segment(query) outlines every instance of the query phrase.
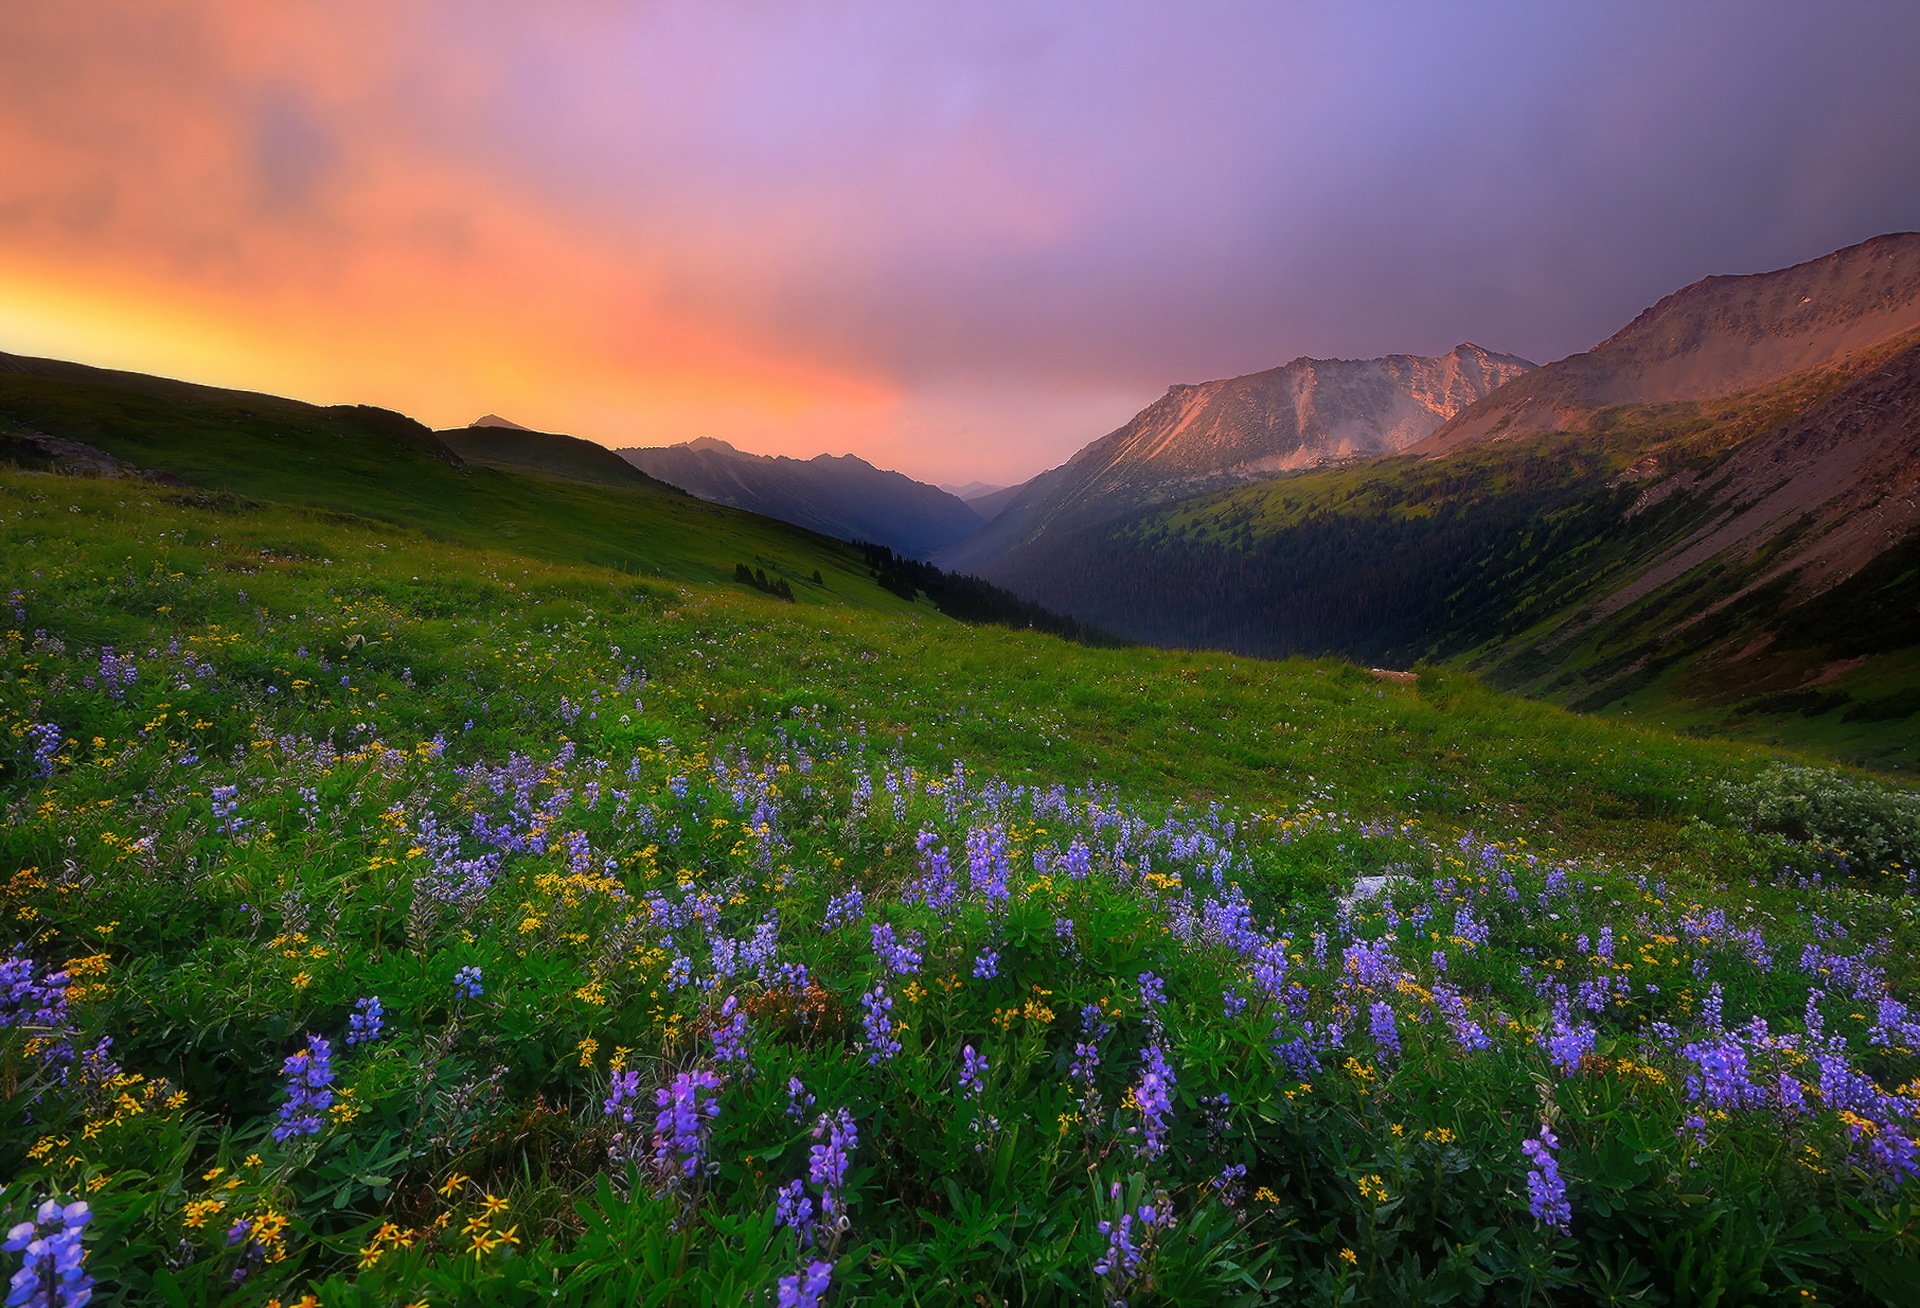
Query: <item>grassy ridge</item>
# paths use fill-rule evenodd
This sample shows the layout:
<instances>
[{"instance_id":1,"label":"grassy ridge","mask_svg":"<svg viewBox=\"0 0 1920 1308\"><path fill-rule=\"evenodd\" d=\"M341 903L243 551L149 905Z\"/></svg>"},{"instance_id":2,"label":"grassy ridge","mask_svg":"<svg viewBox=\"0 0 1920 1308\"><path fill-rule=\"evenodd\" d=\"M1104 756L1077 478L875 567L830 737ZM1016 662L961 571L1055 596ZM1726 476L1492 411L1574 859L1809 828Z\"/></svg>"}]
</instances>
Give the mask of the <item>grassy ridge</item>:
<instances>
[{"instance_id":1,"label":"grassy ridge","mask_svg":"<svg viewBox=\"0 0 1920 1308\"><path fill-rule=\"evenodd\" d=\"M850 545L765 518L705 503L635 474L634 486L606 487L526 470L463 465L431 431L394 412L358 407L331 408L65 364L17 360L33 371L0 371L0 432L44 432L93 445L141 469L172 475L198 488L406 529L406 538L500 547L527 558L600 565L625 572L687 582L725 582L740 561L789 578L798 603L905 611L907 603L871 583L865 562ZM817 568L826 586L811 584Z\"/></svg>"}]
</instances>

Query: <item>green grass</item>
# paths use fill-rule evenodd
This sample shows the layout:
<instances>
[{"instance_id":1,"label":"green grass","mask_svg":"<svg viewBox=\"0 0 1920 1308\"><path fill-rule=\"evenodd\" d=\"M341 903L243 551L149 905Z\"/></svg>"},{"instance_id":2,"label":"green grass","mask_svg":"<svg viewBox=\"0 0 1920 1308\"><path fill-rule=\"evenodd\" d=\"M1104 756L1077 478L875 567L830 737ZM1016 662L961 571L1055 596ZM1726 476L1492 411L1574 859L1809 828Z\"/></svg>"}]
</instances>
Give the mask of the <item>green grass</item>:
<instances>
[{"instance_id":1,"label":"green grass","mask_svg":"<svg viewBox=\"0 0 1920 1308\"><path fill-rule=\"evenodd\" d=\"M351 420L333 461L289 462L261 432L242 441L183 415L164 438L133 410L93 428L96 443L197 486L0 470L0 556L18 562L0 606L0 912L15 971L57 992L56 1017L24 1025L0 1003L0 1224L22 1221L44 1196L92 1204L84 1247L101 1303L531 1304L773 1302L781 1279L826 1262L835 1303L1169 1302L1899 1302L1920 1271L1915 1189L1819 1091L1809 1010L1874 1093L1872 1140L1920 1134L1919 1058L1905 1033L1875 1044L1875 1023L1920 986L1920 920L1905 869L1838 870L1833 851L1750 830L1726 787L1771 778L1782 751L1673 734L1512 697L1445 667L1398 685L1344 662L1074 646L1034 633L961 625L881 591L835 543L676 497L461 468ZM1726 1041L1760 1017L1787 1044L1748 1043L1756 1078L1792 1077L1811 1108L1700 1105L1689 1041ZM803 1245L773 1217L788 1182L820 1204L810 1127L843 1109L859 1135L838 1191L848 1222ZM699 1071L717 1075L705 1152L690 1176L654 1162L654 1094ZM286 1060L328 1040L335 1074L313 1134L273 1137L288 1108ZM1552 1129L1573 1212L1565 1232L1531 1216L1524 1142ZM788 605L731 582L732 564L758 551L829 578ZM1174 1216L1133 1266L1101 1273L1101 1229L1148 1204ZM1150 1051L1172 1070L1162 1150L1149 1135ZM1606 986L1599 1008L1557 1014L1541 983ZM886 965L869 932L884 922L921 955L907 974ZM349 1045L351 1014L373 995L387 1012L381 1040ZM1342 908L1340 894L1363 875L1395 876L1388 899ZM977 1094L956 1084L966 1047L989 1060ZM883 1058L868 1019L876 995L892 1003ZM480 997L453 989L465 967L482 970ZM790 1077L816 1101L789 1114ZM1586 1050L1555 1061L1555 1032Z\"/></svg>"}]
</instances>

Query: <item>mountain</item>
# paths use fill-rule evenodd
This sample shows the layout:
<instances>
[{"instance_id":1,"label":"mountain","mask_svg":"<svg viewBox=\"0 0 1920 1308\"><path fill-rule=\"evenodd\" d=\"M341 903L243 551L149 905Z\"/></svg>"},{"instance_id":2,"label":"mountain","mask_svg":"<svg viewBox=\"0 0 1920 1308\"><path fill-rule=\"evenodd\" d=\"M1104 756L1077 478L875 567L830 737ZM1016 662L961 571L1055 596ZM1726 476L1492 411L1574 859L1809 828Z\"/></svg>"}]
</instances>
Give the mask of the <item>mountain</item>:
<instances>
[{"instance_id":1,"label":"mountain","mask_svg":"<svg viewBox=\"0 0 1920 1308\"><path fill-rule=\"evenodd\" d=\"M292 525L272 542L283 553L314 560L327 553L311 541L342 528L391 540L393 549L429 558L437 548L497 551L495 557L618 574L637 600L670 589L657 582L735 587L741 563L789 583L797 607L860 608L933 616L931 608L879 585L862 551L789 524L701 501L649 478L603 448L564 437L490 428L438 433L402 414L366 406L326 406L65 362L0 353L0 465L136 477L152 485L139 492L204 516L273 511Z\"/></svg>"},{"instance_id":2,"label":"mountain","mask_svg":"<svg viewBox=\"0 0 1920 1308\"><path fill-rule=\"evenodd\" d=\"M1126 638L1261 654L1334 653L1397 667L1432 659L1476 669L1500 685L1590 710L1607 709L1717 733L1808 741L1864 761L1920 768L1920 294L1914 291L1920 236L1885 237L1776 273L1706 280L1666 298L1592 351L1516 378L1401 455L1216 492L1055 533L1006 558L991 575L1003 585Z\"/></svg>"},{"instance_id":3,"label":"mountain","mask_svg":"<svg viewBox=\"0 0 1920 1308\"><path fill-rule=\"evenodd\" d=\"M984 523L990 523L996 518L1025 491L1028 483L1022 483L982 493L966 501Z\"/></svg>"},{"instance_id":4,"label":"mountain","mask_svg":"<svg viewBox=\"0 0 1920 1308\"><path fill-rule=\"evenodd\" d=\"M1465 343L1439 358L1399 355L1367 360L1323 360L1304 357L1258 374L1173 387L1124 426L1079 451L1067 463L1037 477L980 532L941 556L941 563L991 574L1006 567L1002 560L1048 534L1115 517L1148 505L1354 458L1396 452L1430 435L1443 422L1534 365L1525 360Z\"/></svg>"},{"instance_id":5,"label":"mountain","mask_svg":"<svg viewBox=\"0 0 1920 1308\"><path fill-rule=\"evenodd\" d=\"M1004 484L976 480L961 484L951 484L941 483L938 488L966 502L996 493L1007 488Z\"/></svg>"},{"instance_id":6,"label":"mountain","mask_svg":"<svg viewBox=\"0 0 1920 1308\"><path fill-rule=\"evenodd\" d=\"M1597 412L1617 405L1674 403L1727 396L1840 362L1911 328L1920 309L1920 234L1906 233L1879 237L1782 270L1751 275L1707 277L1664 298L1595 348L1541 368L1455 416L1416 448L1418 453L1436 457L1483 440L1512 440L1542 432L1582 430Z\"/></svg>"},{"instance_id":7,"label":"mountain","mask_svg":"<svg viewBox=\"0 0 1920 1308\"><path fill-rule=\"evenodd\" d=\"M489 413L475 420L470 426L476 428L503 428L520 431L527 431L534 430L496 415Z\"/></svg>"},{"instance_id":8,"label":"mountain","mask_svg":"<svg viewBox=\"0 0 1920 1308\"><path fill-rule=\"evenodd\" d=\"M982 519L956 496L896 472L879 469L855 456L820 455L808 460L746 453L719 439L703 438L673 446L621 449L618 455L647 474L704 499L791 522L838 538L876 542L910 557L923 558L979 529Z\"/></svg>"},{"instance_id":9,"label":"mountain","mask_svg":"<svg viewBox=\"0 0 1920 1308\"><path fill-rule=\"evenodd\" d=\"M658 488L662 485L604 446L572 436L539 432L500 420L489 423L483 419L468 427L440 431L437 435L466 462L537 472L577 480L617 486L645 484Z\"/></svg>"}]
</instances>

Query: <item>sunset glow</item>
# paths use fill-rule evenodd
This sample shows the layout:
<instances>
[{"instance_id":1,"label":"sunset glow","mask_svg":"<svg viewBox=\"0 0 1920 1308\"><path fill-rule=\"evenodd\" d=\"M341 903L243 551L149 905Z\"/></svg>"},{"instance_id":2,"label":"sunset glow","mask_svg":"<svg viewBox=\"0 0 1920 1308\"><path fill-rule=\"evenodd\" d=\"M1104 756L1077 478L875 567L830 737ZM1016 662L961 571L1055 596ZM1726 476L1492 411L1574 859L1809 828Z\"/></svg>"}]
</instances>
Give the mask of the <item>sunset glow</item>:
<instances>
[{"instance_id":1,"label":"sunset glow","mask_svg":"<svg viewBox=\"0 0 1920 1308\"><path fill-rule=\"evenodd\" d=\"M718 436L763 453L853 452L927 478L1024 477L1119 423L1168 384L1270 367L1294 356L1443 351L1464 338L1542 359L1583 348L1651 294L1709 271L1770 267L1915 220L1920 180L1870 148L1920 131L1884 120L1901 41L1773 8L1762 22L1723 23L1711 6L1606 17L1495 8L1498 22L1460 24L1447 10L1274 6L798 7L211 4L7 6L0 23L0 347L325 400L383 403L444 427L490 412L620 446Z\"/></svg>"}]
</instances>

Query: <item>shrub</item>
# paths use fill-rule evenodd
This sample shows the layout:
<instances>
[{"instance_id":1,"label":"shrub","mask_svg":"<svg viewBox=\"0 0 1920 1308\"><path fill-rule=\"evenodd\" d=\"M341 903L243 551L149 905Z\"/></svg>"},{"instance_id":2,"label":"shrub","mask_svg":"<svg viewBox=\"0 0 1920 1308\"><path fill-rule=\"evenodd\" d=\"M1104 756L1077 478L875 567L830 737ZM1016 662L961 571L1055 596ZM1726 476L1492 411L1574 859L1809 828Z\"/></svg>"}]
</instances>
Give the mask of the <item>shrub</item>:
<instances>
[{"instance_id":1,"label":"shrub","mask_svg":"<svg viewBox=\"0 0 1920 1308\"><path fill-rule=\"evenodd\" d=\"M1743 820L1749 829L1839 853L1854 869L1873 870L1892 867L1920 868L1920 794L1854 778L1827 769L1777 764L1750 783L1723 782L1720 793L1737 820Z\"/></svg>"}]
</instances>

